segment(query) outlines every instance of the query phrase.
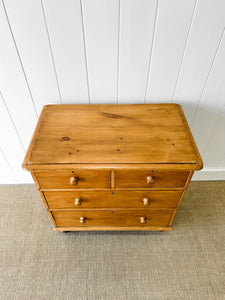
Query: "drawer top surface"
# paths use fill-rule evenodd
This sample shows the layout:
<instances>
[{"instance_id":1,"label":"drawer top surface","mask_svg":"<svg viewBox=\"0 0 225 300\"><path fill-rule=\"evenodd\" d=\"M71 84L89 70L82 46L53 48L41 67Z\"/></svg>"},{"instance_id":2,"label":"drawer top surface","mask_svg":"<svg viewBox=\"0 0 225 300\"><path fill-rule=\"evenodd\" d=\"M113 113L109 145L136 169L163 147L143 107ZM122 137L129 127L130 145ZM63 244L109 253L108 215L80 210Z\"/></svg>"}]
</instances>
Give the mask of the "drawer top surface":
<instances>
[{"instance_id":1,"label":"drawer top surface","mask_svg":"<svg viewBox=\"0 0 225 300\"><path fill-rule=\"evenodd\" d=\"M143 164L158 165L163 164L176 165L177 170L182 164L186 164L188 169L201 169L203 164L180 105L174 104L134 104L132 105L50 105L44 106L28 150L23 163L24 168L31 169L43 165L86 164Z\"/></svg>"}]
</instances>

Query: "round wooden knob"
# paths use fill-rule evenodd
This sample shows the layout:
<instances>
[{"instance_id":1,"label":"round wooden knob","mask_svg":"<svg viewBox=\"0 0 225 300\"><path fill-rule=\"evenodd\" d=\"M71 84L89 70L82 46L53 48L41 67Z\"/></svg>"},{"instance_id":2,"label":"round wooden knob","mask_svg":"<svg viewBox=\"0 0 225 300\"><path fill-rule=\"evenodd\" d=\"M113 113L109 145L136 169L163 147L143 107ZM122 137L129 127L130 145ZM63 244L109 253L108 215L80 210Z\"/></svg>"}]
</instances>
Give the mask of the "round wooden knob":
<instances>
[{"instance_id":1,"label":"round wooden knob","mask_svg":"<svg viewBox=\"0 0 225 300\"><path fill-rule=\"evenodd\" d=\"M73 185L77 185L78 183L78 178L76 177L71 177L70 180L70 184Z\"/></svg>"},{"instance_id":2,"label":"round wooden knob","mask_svg":"<svg viewBox=\"0 0 225 300\"><path fill-rule=\"evenodd\" d=\"M80 217L80 223L84 224L86 222L86 218L84 217Z\"/></svg>"},{"instance_id":3,"label":"round wooden knob","mask_svg":"<svg viewBox=\"0 0 225 300\"><path fill-rule=\"evenodd\" d=\"M147 177L146 180L147 178L147 183L150 184L154 183L154 177L150 175L151 176L147 176Z\"/></svg>"},{"instance_id":4,"label":"round wooden knob","mask_svg":"<svg viewBox=\"0 0 225 300\"><path fill-rule=\"evenodd\" d=\"M143 204L146 206L150 205L150 199L146 197L147 198L143 198Z\"/></svg>"},{"instance_id":5,"label":"round wooden knob","mask_svg":"<svg viewBox=\"0 0 225 300\"><path fill-rule=\"evenodd\" d=\"M73 203L77 206L80 206L81 204L81 199L79 198L75 198L75 202Z\"/></svg>"},{"instance_id":6,"label":"round wooden knob","mask_svg":"<svg viewBox=\"0 0 225 300\"><path fill-rule=\"evenodd\" d=\"M140 217L140 223L143 223L141 224L146 223L146 217Z\"/></svg>"}]
</instances>

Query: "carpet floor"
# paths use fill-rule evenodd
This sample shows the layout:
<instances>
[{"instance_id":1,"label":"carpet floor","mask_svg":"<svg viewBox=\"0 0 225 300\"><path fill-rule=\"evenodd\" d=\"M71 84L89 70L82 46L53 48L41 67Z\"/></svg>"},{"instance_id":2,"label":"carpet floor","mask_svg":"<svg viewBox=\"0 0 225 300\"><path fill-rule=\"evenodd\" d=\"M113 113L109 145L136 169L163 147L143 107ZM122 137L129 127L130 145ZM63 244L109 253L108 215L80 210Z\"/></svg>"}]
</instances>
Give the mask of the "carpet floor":
<instances>
[{"instance_id":1,"label":"carpet floor","mask_svg":"<svg viewBox=\"0 0 225 300\"><path fill-rule=\"evenodd\" d=\"M1 271L0 300L17 299L85 300L150 299L195 299L225 299L225 181L215 182L192 182L184 198L174 222L172 231L164 232L76 232L64 233L52 231L53 227L39 195L33 185L0 185L1 225Z\"/></svg>"}]
</instances>

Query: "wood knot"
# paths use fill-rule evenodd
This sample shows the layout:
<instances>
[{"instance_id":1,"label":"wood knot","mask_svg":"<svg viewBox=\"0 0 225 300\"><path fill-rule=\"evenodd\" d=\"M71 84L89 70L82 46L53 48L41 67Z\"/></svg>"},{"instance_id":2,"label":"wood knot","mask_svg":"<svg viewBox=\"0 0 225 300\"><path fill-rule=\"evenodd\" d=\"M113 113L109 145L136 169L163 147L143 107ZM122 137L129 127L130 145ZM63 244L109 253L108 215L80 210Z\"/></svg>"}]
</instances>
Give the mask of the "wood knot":
<instances>
[{"instance_id":1,"label":"wood knot","mask_svg":"<svg viewBox=\"0 0 225 300\"><path fill-rule=\"evenodd\" d=\"M126 117L117 114L102 112L100 112L101 115L105 117L117 119L124 118Z\"/></svg>"}]
</instances>

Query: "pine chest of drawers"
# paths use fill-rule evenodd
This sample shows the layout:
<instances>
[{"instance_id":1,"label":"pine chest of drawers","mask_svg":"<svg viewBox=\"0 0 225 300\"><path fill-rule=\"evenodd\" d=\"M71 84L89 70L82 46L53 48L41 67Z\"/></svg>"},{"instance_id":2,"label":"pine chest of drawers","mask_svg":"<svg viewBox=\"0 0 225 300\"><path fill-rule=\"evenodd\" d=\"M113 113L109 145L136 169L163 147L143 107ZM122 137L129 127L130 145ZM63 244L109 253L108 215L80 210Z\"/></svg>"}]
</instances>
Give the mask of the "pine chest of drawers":
<instances>
[{"instance_id":1,"label":"pine chest of drawers","mask_svg":"<svg viewBox=\"0 0 225 300\"><path fill-rule=\"evenodd\" d=\"M202 161L192 136L180 105L174 104L146 104L142 105L47 105L43 109L22 166L30 171L47 210L56 230L64 231L93 230L170 230L176 214L194 171L202 169Z\"/></svg>"}]
</instances>

